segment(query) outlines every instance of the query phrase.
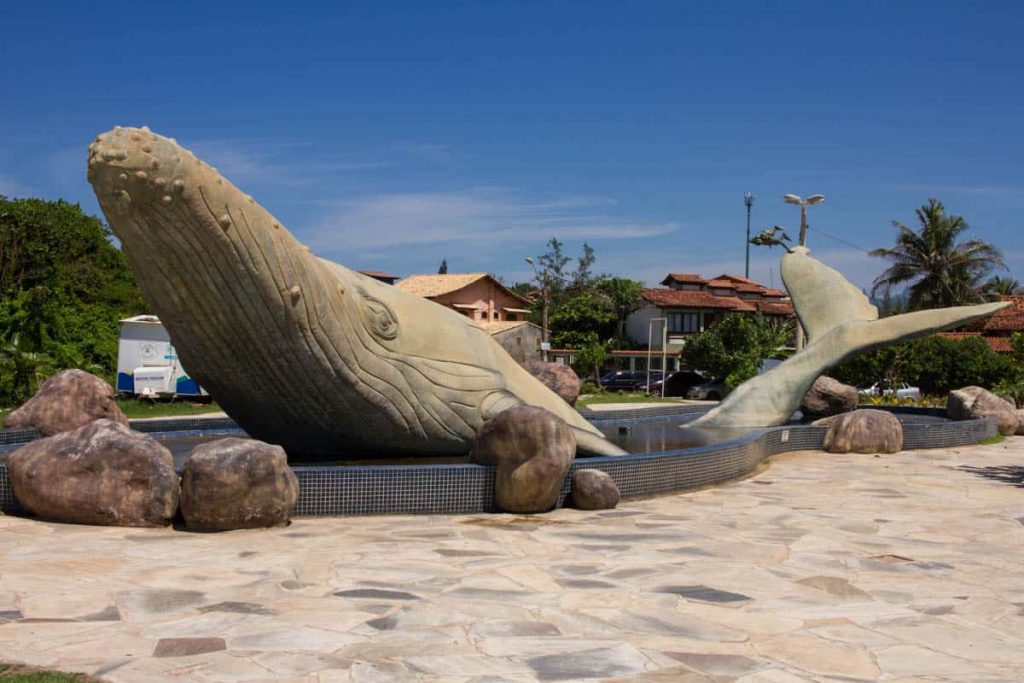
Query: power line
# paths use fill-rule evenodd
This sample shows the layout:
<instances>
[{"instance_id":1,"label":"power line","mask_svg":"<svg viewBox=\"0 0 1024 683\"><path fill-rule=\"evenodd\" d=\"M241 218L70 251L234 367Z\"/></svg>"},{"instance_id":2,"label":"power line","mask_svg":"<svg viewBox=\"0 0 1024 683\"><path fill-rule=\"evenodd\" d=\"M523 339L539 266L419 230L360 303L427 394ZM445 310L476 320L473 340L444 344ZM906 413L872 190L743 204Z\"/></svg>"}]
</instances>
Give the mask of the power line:
<instances>
[{"instance_id":1,"label":"power line","mask_svg":"<svg viewBox=\"0 0 1024 683\"><path fill-rule=\"evenodd\" d=\"M825 237L832 239L843 244L867 253L871 251L860 246L825 232L819 229L809 225L807 229L813 230Z\"/></svg>"}]
</instances>

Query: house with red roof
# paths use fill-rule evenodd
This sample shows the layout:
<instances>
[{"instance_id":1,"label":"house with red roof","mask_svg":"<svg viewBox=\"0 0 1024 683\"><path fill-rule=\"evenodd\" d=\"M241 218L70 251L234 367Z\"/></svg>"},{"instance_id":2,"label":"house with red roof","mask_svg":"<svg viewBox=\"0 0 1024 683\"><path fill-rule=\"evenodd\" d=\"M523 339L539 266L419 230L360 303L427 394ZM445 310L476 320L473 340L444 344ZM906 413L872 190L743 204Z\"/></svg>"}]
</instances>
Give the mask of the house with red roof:
<instances>
[{"instance_id":1,"label":"house with red roof","mask_svg":"<svg viewBox=\"0 0 1024 683\"><path fill-rule=\"evenodd\" d=\"M644 305L627 319L626 333L635 344L646 345L652 328L657 342L661 323L658 318L666 318L668 351L675 353L681 350L687 339L718 323L729 313L759 314L776 318L793 318L794 309L786 291L765 286L749 278L727 274L708 279L693 273L669 273L661 282L662 288L646 288L641 291Z\"/></svg>"},{"instance_id":2,"label":"house with red roof","mask_svg":"<svg viewBox=\"0 0 1024 683\"><path fill-rule=\"evenodd\" d=\"M1008 354L1012 352L1012 336L1014 332L1024 332L1024 295L1005 295L1001 297L1003 301L1009 301L1011 305L997 312L984 322L980 330L939 333L939 336L955 339L960 339L979 336L985 339L994 351Z\"/></svg>"}]
</instances>

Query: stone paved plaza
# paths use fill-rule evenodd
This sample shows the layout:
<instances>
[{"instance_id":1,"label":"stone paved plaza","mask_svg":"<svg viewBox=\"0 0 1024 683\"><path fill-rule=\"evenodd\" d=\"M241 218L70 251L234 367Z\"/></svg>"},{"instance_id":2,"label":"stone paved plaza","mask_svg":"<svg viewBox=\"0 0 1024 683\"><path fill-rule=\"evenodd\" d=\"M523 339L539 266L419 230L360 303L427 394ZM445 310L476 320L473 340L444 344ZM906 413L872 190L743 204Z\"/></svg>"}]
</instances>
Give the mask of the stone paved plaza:
<instances>
[{"instance_id":1,"label":"stone paved plaza","mask_svg":"<svg viewBox=\"0 0 1024 683\"><path fill-rule=\"evenodd\" d=\"M801 453L780 457L754 477L715 489L622 504L615 512L562 511L535 517L492 515L413 517L304 518L283 529L206 534L179 531L69 526L0 516L0 659L89 673L114 681L543 681L576 680L708 681L904 680L1024 681L1024 438L1012 438L1002 444L874 457Z\"/></svg>"}]
</instances>

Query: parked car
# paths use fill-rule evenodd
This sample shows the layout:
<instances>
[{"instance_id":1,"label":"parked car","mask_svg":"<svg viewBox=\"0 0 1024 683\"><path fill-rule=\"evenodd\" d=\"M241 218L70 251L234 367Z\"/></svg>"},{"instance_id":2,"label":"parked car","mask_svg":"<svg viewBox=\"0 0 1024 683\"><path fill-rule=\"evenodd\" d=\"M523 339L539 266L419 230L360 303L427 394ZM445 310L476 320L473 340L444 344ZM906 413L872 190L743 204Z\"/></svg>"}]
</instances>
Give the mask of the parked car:
<instances>
[{"instance_id":1,"label":"parked car","mask_svg":"<svg viewBox=\"0 0 1024 683\"><path fill-rule=\"evenodd\" d=\"M690 399L705 400L720 400L726 396L730 391L723 379L715 379L689 388L686 393L686 398Z\"/></svg>"},{"instance_id":2,"label":"parked car","mask_svg":"<svg viewBox=\"0 0 1024 683\"><path fill-rule=\"evenodd\" d=\"M636 391L645 390L648 382L648 373L645 371L637 371L619 370L607 373L600 378L599 384L605 389L609 391ZM661 379L662 375L660 371L650 372L650 381L654 382Z\"/></svg>"},{"instance_id":3,"label":"parked car","mask_svg":"<svg viewBox=\"0 0 1024 683\"><path fill-rule=\"evenodd\" d=\"M707 381L705 377L698 373L693 371L675 371L669 373L664 377L650 383L649 392L652 396L680 397L684 397L689 389L694 386L703 383ZM662 387L664 384L664 394L662 394Z\"/></svg>"},{"instance_id":4,"label":"parked car","mask_svg":"<svg viewBox=\"0 0 1024 683\"><path fill-rule=\"evenodd\" d=\"M906 383L893 384L884 380L875 383L867 387L859 387L858 392L872 396L894 397L901 399L911 399L915 401L919 401L921 397L921 393L920 388L911 386Z\"/></svg>"}]
</instances>

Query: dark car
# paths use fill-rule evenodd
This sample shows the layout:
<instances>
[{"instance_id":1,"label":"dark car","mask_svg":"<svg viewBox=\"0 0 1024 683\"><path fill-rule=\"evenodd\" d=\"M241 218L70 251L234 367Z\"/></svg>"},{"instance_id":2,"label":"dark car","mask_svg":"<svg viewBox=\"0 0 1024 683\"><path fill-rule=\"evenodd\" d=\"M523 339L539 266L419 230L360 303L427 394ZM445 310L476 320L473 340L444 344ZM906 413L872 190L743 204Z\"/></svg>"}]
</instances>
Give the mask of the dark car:
<instances>
[{"instance_id":1,"label":"dark car","mask_svg":"<svg viewBox=\"0 0 1024 683\"><path fill-rule=\"evenodd\" d=\"M645 371L637 371L620 370L607 373L600 378L600 386L609 391L636 391L645 390L648 382L648 373ZM661 379L661 372L651 372L649 381L654 382Z\"/></svg>"},{"instance_id":2,"label":"dark car","mask_svg":"<svg viewBox=\"0 0 1024 683\"><path fill-rule=\"evenodd\" d=\"M688 389L706 381L706 378L697 372L683 370L671 372L663 378L651 382L649 392L652 396L680 397L684 397ZM664 392L662 395L662 388L664 384Z\"/></svg>"}]
</instances>

